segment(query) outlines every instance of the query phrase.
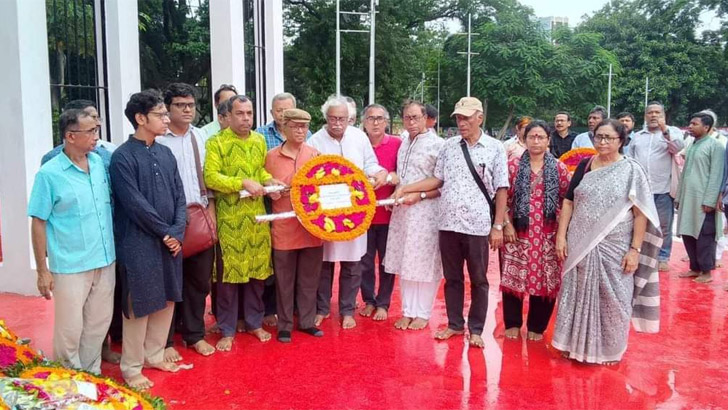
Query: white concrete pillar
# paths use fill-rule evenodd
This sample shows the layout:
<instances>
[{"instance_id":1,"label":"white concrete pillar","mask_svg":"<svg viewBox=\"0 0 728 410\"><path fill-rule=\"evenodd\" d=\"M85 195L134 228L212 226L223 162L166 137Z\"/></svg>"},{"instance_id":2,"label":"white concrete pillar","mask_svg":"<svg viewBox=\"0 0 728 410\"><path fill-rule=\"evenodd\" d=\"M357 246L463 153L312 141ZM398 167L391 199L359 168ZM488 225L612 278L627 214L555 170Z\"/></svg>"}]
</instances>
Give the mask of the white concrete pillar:
<instances>
[{"instance_id":1,"label":"white concrete pillar","mask_svg":"<svg viewBox=\"0 0 728 410\"><path fill-rule=\"evenodd\" d=\"M124 110L131 95L141 90L140 67L138 7L135 0L107 0L105 2L107 70L109 105L109 117L111 132L111 141L118 145L127 140L129 135L134 133L133 127L125 117Z\"/></svg>"},{"instance_id":2,"label":"white concrete pillar","mask_svg":"<svg viewBox=\"0 0 728 410\"><path fill-rule=\"evenodd\" d=\"M284 64L283 41L283 15L282 0L261 0L264 4L265 60L265 67L266 79L265 83L267 99L265 103L266 123L273 121L273 118L270 113L271 104L271 100L274 95L284 92Z\"/></svg>"},{"instance_id":3,"label":"white concrete pillar","mask_svg":"<svg viewBox=\"0 0 728 410\"><path fill-rule=\"evenodd\" d=\"M245 75L244 30L243 0L210 0L209 5L210 35L211 72L212 82L210 89L212 95L223 84L233 84L242 95L246 93ZM216 107L213 107L213 118L216 118Z\"/></svg>"},{"instance_id":4,"label":"white concrete pillar","mask_svg":"<svg viewBox=\"0 0 728 410\"><path fill-rule=\"evenodd\" d=\"M3 10L0 14L0 42L3 52L3 62L0 66L0 118L3 125L3 135L0 139L0 195L3 262L0 266L0 292L11 292L30 295L37 294L35 269L30 242L29 219L27 215L27 205L36 172L39 168L42 156L53 147L52 122L46 17L46 2L42 0L2 0Z\"/></svg>"}]
</instances>

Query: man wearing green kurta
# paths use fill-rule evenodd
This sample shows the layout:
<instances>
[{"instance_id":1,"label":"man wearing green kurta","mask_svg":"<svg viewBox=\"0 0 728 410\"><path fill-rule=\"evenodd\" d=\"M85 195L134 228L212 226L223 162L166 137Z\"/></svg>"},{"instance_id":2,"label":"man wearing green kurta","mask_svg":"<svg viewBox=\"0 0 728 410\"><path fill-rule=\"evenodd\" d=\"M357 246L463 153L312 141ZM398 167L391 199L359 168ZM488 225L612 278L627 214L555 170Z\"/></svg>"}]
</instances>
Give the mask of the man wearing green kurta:
<instances>
[{"instance_id":1,"label":"man wearing green kurta","mask_svg":"<svg viewBox=\"0 0 728 410\"><path fill-rule=\"evenodd\" d=\"M714 122L713 118L705 113L692 114L689 131L695 138L695 142L687 150L685 163L676 201L678 209L678 221L677 234L682 237L690 262L690 271L680 275L682 277L695 277L694 281L700 283L712 282L711 272L715 267L715 256L717 241L723 233L720 227L721 218L716 209L723 178L725 148L716 139L708 137Z\"/></svg>"},{"instance_id":2,"label":"man wearing green kurta","mask_svg":"<svg viewBox=\"0 0 728 410\"><path fill-rule=\"evenodd\" d=\"M262 329L264 310L262 299L265 279L272 275L271 256L271 241L269 225L255 223L255 215L266 214L262 197L265 193L262 185L281 185L264 168L267 150L264 138L261 134L252 131L253 115L252 103L246 96L238 95L229 100L229 128L223 130L207 142L204 176L207 186L216 192L217 229L222 251L223 276L217 283L216 318L223 337L217 344L217 350L229 351L235 334L238 311L238 291L242 290L246 329L262 341L270 340L271 334ZM243 188L251 193L252 197L241 199L239 193Z\"/></svg>"}]
</instances>

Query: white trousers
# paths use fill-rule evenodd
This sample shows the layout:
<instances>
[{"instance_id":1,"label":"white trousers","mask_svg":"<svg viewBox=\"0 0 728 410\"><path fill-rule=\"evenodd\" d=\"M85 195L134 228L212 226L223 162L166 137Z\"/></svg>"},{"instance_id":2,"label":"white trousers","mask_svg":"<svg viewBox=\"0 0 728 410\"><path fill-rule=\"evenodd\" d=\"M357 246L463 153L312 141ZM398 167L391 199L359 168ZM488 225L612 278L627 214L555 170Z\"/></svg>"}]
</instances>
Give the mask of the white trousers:
<instances>
[{"instance_id":1,"label":"white trousers","mask_svg":"<svg viewBox=\"0 0 728 410\"><path fill-rule=\"evenodd\" d=\"M728 238L725 234L717 241L716 252L716 262L720 262L725 249L728 244ZM721 212L721 219L722 223L720 226L716 226L716 229L720 229L723 230L723 228L726 224L726 218L725 214Z\"/></svg>"},{"instance_id":2,"label":"white trousers","mask_svg":"<svg viewBox=\"0 0 728 410\"><path fill-rule=\"evenodd\" d=\"M54 300L54 327L53 346L55 358L68 366L89 371L95 373L100 373L102 344L107 334L111 321L113 309L113 297L115 285L115 263L105 267L74 274L53 274L54 284L53 296Z\"/></svg>"},{"instance_id":3,"label":"white trousers","mask_svg":"<svg viewBox=\"0 0 728 410\"><path fill-rule=\"evenodd\" d=\"M174 312L174 302L167 302L166 308L142 317L134 317L131 302L129 309L131 318L123 317L121 369L123 378L128 379L141 374L144 363L156 364L164 361L164 352Z\"/></svg>"},{"instance_id":4,"label":"white trousers","mask_svg":"<svg viewBox=\"0 0 728 410\"><path fill-rule=\"evenodd\" d=\"M419 318L429 320L436 295L441 281L427 282L412 281L399 278L401 292L403 316L411 318Z\"/></svg>"}]
</instances>

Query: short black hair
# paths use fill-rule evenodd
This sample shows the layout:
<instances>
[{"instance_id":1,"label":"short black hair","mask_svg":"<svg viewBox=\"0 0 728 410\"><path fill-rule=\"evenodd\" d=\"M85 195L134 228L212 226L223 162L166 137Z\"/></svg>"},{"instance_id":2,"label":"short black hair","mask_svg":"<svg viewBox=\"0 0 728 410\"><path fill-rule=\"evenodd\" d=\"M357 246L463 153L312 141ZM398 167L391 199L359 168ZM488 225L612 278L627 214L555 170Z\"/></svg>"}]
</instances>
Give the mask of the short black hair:
<instances>
[{"instance_id":1,"label":"short black hair","mask_svg":"<svg viewBox=\"0 0 728 410\"><path fill-rule=\"evenodd\" d=\"M604 126L611 126L617 133L619 137L620 141L619 154L623 153L623 148L626 143L628 134L626 126L620 122L614 119L607 118L600 122L594 129L595 136L598 129Z\"/></svg>"},{"instance_id":2,"label":"short black hair","mask_svg":"<svg viewBox=\"0 0 728 410\"><path fill-rule=\"evenodd\" d=\"M539 119L534 119L536 120L533 120L526 126L524 136L527 136L530 131L535 128L541 128L546 132L547 136L550 136L551 130L547 122L544 121Z\"/></svg>"},{"instance_id":3,"label":"short black hair","mask_svg":"<svg viewBox=\"0 0 728 410\"><path fill-rule=\"evenodd\" d=\"M194 86L184 83L171 83L167 88L164 93L164 101L165 105L169 106L172 102L174 97L193 97L196 101L197 97L197 92Z\"/></svg>"},{"instance_id":4,"label":"short black hair","mask_svg":"<svg viewBox=\"0 0 728 410\"><path fill-rule=\"evenodd\" d=\"M220 96L222 92L226 91L230 91L234 92L237 96L238 92L235 86L230 84L222 84L214 94L214 102L216 107L219 107L220 103Z\"/></svg>"},{"instance_id":5,"label":"short black hair","mask_svg":"<svg viewBox=\"0 0 728 410\"><path fill-rule=\"evenodd\" d=\"M559 115L563 115L567 116L567 120L570 121L571 121L571 116L569 112L565 111L558 111L554 116L554 118Z\"/></svg>"},{"instance_id":6,"label":"short black hair","mask_svg":"<svg viewBox=\"0 0 728 410\"><path fill-rule=\"evenodd\" d=\"M596 105L589 113L589 117L590 116L595 113L599 113L601 116L602 120L608 119L607 111L606 108L600 105Z\"/></svg>"},{"instance_id":7,"label":"short black hair","mask_svg":"<svg viewBox=\"0 0 728 410\"><path fill-rule=\"evenodd\" d=\"M164 103L164 100L160 91L153 89L149 89L133 94L127 104L124 113L127 118L136 130L139 127L135 117L136 114L146 115L153 109L159 105Z\"/></svg>"},{"instance_id":8,"label":"short black hair","mask_svg":"<svg viewBox=\"0 0 728 410\"><path fill-rule=\"evenodd\" d=\"M239 94L232 97L225 102L225 103L228 107L228 113L232 113L234 101L235 102L237 101L241 103L251 102L252 105L252 100L246 96L244 95Z\"/></svg>"},{"instance_id":9,"label":"short black hair","mask_svg":"<svg viewBox=\"0 0 728 410\"><path fill-rule=\"evenodd\" d=\"M58 128L61 134L61 139L64 139L69 128L78 124L81 118L91 117L88 113L82 109L76 108L69 109L65 109L59 117L58 122Z\"/></svg>"},{"instance_id":10,"label":"short black hair","mask_svg":"<svg viewBox=\"0 0 728 410\"><path fill-rule=\"evenodd\" d=\"M700 119L702 125L707 126L710 128L712 128L714 124L714 121L712 116L704 112L699 112L691 115L690 120L696 118Z\"/></svg>"},{"instance_id":11,"label":"short black hair","mask_svg":"<svg viewBox=\"0 0 728 410\"><path fill-rule=\"evenodd\" d=\"M64 108L64 110L75 109L81 109L81 110L85 109L89 107L97 108L95 103L93 101L85 99L76 99L78 100L73 100L66 104Z\"/></svg>"},{"instance_id":12,"label":"short black hair","mask_svg":"<svg viewBox=\"0 0 728 410\"><path fill-rule=\"evenodd\" d=\"M430 104L426 104L425 109L427 118L436 119L438 119L437 118L439 114L437 108Z\"/></svg>"},{"instance_id":13,"label":"short black hair","mask_svg":"<svg viewBox=\"0 0 728 410\"><path fill-rule=\"evenodd\" d=\"M635 122L635 118L633 114L627 111L619 113L616 117L616 119L619 120L623 118L629 117L631 119L633 123Z\"/></svg>"}]
</instances>

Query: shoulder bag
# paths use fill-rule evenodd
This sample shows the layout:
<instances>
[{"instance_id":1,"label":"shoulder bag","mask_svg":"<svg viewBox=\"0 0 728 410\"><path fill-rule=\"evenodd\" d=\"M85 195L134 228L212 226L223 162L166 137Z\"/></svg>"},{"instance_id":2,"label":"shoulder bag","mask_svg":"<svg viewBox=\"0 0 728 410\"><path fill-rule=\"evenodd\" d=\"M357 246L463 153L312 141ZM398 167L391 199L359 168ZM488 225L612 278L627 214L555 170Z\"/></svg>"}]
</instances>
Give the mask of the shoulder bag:
<instances>
[{"instance_id":1,"label":"shoulder bag","mask_svg":"<svg viewBox=\"0 0 728 410\"><path fill-rule=\"evenodd\" d=\"M205 205L197 203L192 203L187 206L187 221L184 240L182 246L183 258L190 257L209 249L218 242L216 224ZM193 147L196 170L201 196L207 199L208 197L207 191L204 183L199 150L195 136L191 133L191 142Z\"/></svg>"}]
</instances>

